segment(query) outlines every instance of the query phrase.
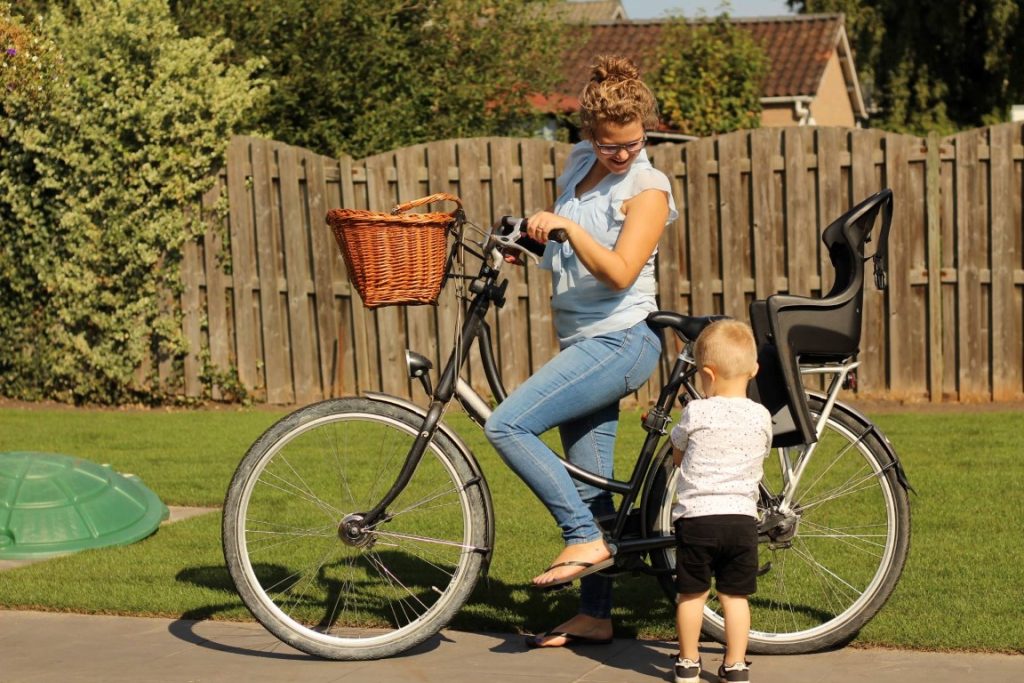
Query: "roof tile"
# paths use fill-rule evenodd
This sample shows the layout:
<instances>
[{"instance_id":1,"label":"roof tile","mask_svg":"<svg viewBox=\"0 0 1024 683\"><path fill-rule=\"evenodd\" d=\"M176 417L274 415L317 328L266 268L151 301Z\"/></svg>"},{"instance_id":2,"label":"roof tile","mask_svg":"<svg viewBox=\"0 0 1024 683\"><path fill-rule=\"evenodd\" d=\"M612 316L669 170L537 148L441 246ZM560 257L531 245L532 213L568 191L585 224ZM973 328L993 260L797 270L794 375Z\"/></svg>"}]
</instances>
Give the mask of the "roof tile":
<instances>
[{"instance_id":1,"label":"roof tile","mask_svg":"<svg viewBox=\"0 0 1024 683\"><path fill-rule=\"evenodd\" d=\"M836 47L843 21L841 14L819 14L761 18L730 18L733 23L749 31L766 52L770 63L761 97L787 97L815 95L830 56ZM594 24L588 27L589 35L584 42L566 53L564 62L565 80L559 90L562 95L575 98L588 80L593 59L601 54L617 54L631 58L645 74L652 72L656 65L655 58L665 21L626 21Z\"/></svg>"}]
</instances>

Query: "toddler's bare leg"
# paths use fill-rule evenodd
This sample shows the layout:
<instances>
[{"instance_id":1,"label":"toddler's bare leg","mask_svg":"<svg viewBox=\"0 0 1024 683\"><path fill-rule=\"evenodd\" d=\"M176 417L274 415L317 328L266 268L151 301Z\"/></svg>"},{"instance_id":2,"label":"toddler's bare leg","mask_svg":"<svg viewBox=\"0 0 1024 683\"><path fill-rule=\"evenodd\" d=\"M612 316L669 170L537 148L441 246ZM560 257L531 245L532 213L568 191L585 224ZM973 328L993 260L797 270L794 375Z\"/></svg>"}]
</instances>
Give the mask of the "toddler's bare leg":
<instances>
[{"instance_id":1,"label":"toddler's bare leg","mask_svg":"<svg viewBox=\"0 0 1024 683\"><path fill-rule=\"evenodd\" d=\"M750 628L750 612L747 596L733 596L719 593L718 597L723 609L723 614L725 623L726 649L724 661L725 665L731 665L745 660Z\"/></svg>"},{"instance_id":2,"label":"toddler's bare leg","mask_svg":"<svg viewBox=\"0 0 1024 683\"><path fill-rule=\"evenodd\" d=\"M677 613L676 618L680 657L696 662L699 658L699 639L703 617L703 609L709 594L706 590L704 593L682 594L677 596Z\"/></svg>"}]
</instances>

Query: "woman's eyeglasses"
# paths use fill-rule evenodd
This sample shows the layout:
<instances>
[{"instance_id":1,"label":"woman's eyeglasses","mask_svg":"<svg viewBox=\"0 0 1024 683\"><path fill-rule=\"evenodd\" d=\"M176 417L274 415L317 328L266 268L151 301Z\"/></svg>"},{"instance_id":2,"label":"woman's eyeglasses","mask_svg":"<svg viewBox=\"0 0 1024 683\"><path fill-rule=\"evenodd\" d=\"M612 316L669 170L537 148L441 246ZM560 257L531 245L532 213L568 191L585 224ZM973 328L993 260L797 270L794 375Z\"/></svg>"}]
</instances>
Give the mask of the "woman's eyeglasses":
<instances>
[{"instance_id":1,"label":"woman's eyeglasses","mask_svg":"<svg viewBox=\"0 0 1024 683\"><path fill-rule=\"evenodd\" d=\"M621 150L625 150L627 153L632 154L638 152L645 147L648 138L644 137L643 138L623 144L602 144L595 142L593 143L598 152L604 156L614 156Z\"/></svg>"}]
</instances>

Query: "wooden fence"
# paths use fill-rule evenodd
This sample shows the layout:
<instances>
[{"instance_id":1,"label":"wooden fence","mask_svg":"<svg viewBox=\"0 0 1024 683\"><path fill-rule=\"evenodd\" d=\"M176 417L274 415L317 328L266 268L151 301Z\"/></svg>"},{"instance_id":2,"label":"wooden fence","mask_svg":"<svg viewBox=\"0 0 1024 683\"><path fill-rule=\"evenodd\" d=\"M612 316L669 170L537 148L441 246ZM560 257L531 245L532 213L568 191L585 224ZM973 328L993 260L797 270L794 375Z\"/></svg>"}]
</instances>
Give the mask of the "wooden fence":
<instances>
[{"instance_id":1,"label":"wooden fence","mask_svg":"<svg viewBox=\"0 0 1024 683\"><path fill-rule=\"evenodd\" d=\"M814 296L830 286L831 268L820 240L821 229L855 203L884 186L894 189L895 207L890 244L890 288L885 292L866 289L859 392L864 397L940 401L1016 400L1024 397L1024 264L1022 260L1022 194L1024 158L1021 124L1007 124L946 137L919 138L868 130L831 128L779 128L745 131L683 144L660 144L647 149L653 163L669 176L680 217L663 235L658 260L660 307L695 314L724 313L746 319L749 301L780 291ZM216 185L202 201L209 229L184 252L182 308L190 352L184 364L184 394L222 396L209 370L232 374L256 399L278 404L305 403L327 397L379 389L406 397L419 392L404 376L404 348L413 348L441 365L451 346L459 313L455 283L446 287L438 306L396 307L367 311L349 285L345 268L323 216L332 207L388 210L397 203L441 191L461 196L469 219L483 228L499 215L526 215L548 206L569 145L538 140L493 138L449 140L407 148L361 160L331 159L273 141L235 137ZM501 368L509 386L514 387L557 350L548 307L549 277L532 265L509 269L508 303L492 320ZM486 392L478 358L470 368L470 383ZM637 395L641 403L650 399L651 384Z\"/></svg>"}]
</instances>

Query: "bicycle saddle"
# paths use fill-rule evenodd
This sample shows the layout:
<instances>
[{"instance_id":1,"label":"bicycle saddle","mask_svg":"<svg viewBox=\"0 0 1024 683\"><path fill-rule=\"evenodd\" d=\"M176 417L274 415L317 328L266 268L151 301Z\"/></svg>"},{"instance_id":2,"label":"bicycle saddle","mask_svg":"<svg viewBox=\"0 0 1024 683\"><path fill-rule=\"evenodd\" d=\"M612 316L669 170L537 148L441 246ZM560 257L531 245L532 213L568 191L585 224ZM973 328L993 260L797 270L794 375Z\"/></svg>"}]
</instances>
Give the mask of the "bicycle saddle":
<instances>
[{"instance_id":1,"label":"bicycle saddle","mask_svg":"<svg viewBox=\"0 0 1024 683\"><path fill-rule=\"evenodd\" d=\"M718 320L726 319L730 316L717 315L705 316L689 316L669 311L654 311L647 316L646 320L649 326L660 334L661 330L667 327L671 328L686 342L694 341L705 327Z\"/></svg>"},{"instance_id":2,"label":"bicycle saddle","mask_svg":"<svg viewBox=\"0 0 1024 683\"><path fill-rule=\"evenodd\" d=\"M809 413L799 367L800 363L841 363L856 356L859 350L864 282L865 248L880 210L884 218L874 256L876 286L882 290L886 287L887 244L892 212L892 191L884 189L859 203L830 224L821 235L836 275L832 288L820 298L783 294L773 295L764 300L754 300L750 306L750 320L759 348L760 370L749 390L751 397L763 403L773 415L774 447L814 443L817 439Z\"/></svg>"}]
</instances>

